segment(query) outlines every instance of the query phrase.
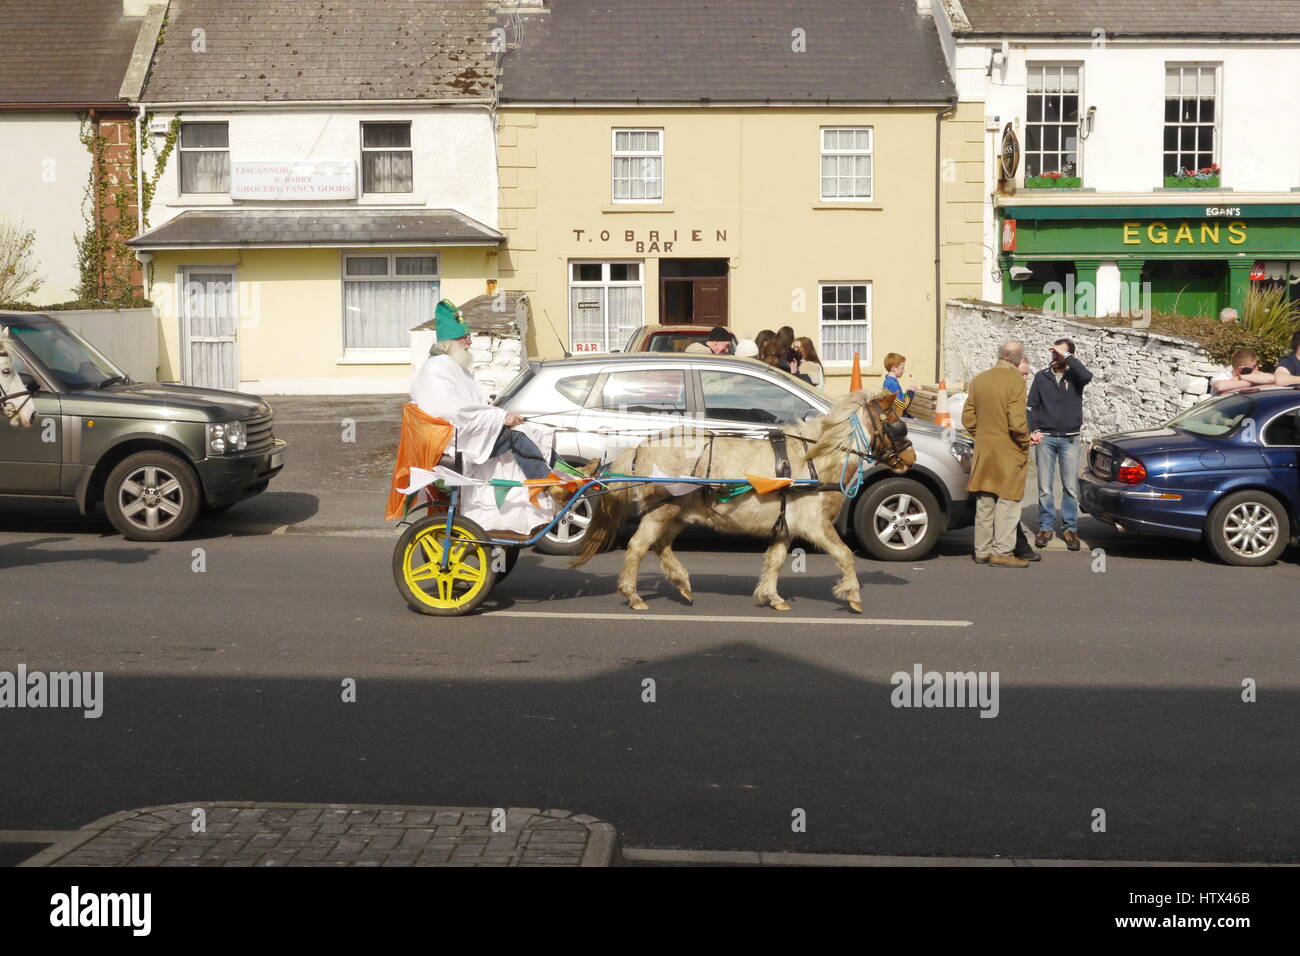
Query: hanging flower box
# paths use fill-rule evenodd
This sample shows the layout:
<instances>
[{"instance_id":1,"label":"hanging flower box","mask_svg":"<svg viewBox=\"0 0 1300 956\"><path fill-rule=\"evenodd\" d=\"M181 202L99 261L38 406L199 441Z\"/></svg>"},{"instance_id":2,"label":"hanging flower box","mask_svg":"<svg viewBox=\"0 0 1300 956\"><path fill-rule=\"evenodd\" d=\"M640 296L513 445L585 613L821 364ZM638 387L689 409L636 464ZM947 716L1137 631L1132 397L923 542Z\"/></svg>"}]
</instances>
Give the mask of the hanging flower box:
<instances>
[{"instance_id":1,"label":"hanging flower box","mask_svg":"<svg viewBox=\"0 0 1300 956\"><path fill-rule=\"evenodd\" d=\"M1166 188L1197 189L1208 189L1221 188L1221 168L1217 163L1199 170L1182 169L1177 176L1164 176L1164 184Z\"/></svg>"},{"instance_id":2,"label":"hanging flower box","mask_svg":"<svg viewBox=\"0 0 1300 956\"><path fill-rule=\"evenodd\" d=\"M1048 189L1052 188L1065 189L1077 189L1082 187L1081 177L1068 175L1058 172L1050 172L1039 176L1027 176L1025 182L1025 189Z\"/></svg>"}]
</instances>

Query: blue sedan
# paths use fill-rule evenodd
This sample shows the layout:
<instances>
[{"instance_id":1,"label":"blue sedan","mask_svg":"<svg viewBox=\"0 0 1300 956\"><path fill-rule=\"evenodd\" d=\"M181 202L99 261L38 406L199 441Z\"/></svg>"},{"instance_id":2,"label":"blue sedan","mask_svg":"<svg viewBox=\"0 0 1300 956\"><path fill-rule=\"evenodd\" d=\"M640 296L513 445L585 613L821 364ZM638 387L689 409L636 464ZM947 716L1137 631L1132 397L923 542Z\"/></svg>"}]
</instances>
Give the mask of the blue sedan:
<instances>
[{"instance_id":1,"label":"blue sedan","mask_svg":"<svg viewBox=\"0 0 1300 956\"><path fill-rule=\"evenodd\" d=\"M1300 388L1264 386L1203 401L1175 418L1162 428L1116 434L1092 442L1081 480L1080 505L1086 513L1126 531L1206 541L1217 558L1232 565L1255 566L1272 563L1300 532Z\"/></svg>"}]
</instances>

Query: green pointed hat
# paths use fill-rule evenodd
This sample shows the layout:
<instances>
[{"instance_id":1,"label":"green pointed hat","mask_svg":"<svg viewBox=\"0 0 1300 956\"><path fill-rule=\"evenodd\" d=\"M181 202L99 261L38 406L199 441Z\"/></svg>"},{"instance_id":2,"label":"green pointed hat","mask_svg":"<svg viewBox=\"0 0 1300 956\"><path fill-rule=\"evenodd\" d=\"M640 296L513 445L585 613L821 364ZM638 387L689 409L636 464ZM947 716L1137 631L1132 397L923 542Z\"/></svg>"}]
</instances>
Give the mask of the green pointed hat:
<instances>
[{"instance_id":1,"label":"green pointed hat","mask_svg":"<svg viewBox=\"0 0 1300 956\"><path fill-rule=\"evenodd\" d=\"M461 319L460 312L451 301L444 299L438 303L435 312L435 322L436 336L438 343L462 338L471 334L469 326Z\"/></svg>"}]
</instances>

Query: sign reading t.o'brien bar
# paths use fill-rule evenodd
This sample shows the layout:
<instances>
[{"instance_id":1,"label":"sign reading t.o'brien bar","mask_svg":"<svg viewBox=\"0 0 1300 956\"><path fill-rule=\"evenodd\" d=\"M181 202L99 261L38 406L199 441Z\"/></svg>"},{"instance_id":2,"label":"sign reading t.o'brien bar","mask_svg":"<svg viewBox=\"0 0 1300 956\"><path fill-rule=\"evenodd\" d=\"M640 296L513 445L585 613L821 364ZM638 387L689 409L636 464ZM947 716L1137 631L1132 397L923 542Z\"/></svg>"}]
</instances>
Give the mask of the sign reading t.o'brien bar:
<instances>
[{"instance_id":1,"label":"sign reading t.o'brien bar","mask_svg":"<svg viewBox=\"0 0 1300 956\"><path fill-rule=\"evenodd\" d=\"M265 161L261 162L232 162L230 176L230 196L235 199L264 200L309 200L354 199L357 195L355 164L351 161L335 161L285 162Z\"/></svg>"}]
</instances>

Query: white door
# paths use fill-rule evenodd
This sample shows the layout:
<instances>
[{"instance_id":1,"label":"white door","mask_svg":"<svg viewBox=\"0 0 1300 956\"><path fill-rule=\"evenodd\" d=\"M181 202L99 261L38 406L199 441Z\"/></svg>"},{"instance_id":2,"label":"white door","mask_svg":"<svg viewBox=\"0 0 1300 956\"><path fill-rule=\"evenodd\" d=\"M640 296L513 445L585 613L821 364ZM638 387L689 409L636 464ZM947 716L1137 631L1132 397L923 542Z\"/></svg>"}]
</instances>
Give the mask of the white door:
<instances>
[{"instance_id":1,"label":"white door","mask_svg":"<svg viewBox=\"0 0 1300 956\"><path fill-rule=\"evenodd\" d=\"M234 270L208 267L185 268L182 296L182 319L185 384L216 389L237 390L239 385L237 342L237 314Z\"/></svg>"}]
</instances>

